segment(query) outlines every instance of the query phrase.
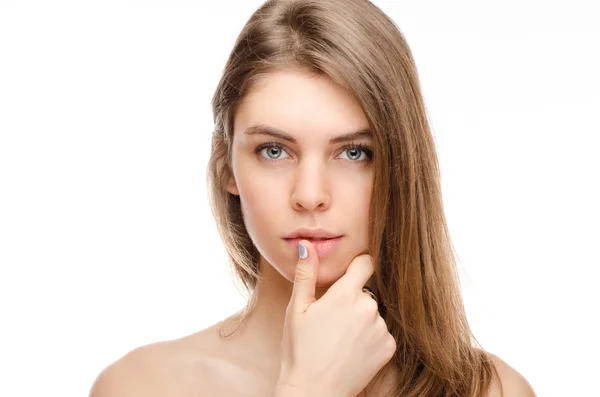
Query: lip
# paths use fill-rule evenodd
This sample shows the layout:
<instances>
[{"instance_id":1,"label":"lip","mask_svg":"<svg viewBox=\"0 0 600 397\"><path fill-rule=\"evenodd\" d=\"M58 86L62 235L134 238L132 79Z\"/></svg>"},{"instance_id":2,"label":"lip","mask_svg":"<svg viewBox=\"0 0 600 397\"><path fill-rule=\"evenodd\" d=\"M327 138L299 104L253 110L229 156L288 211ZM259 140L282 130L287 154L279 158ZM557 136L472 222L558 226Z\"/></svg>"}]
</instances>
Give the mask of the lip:
<instances>
[{"instance_id":1,"label":"lip","mask_svg":"<svg viewBox=\"0 0 600 397\"><path fill-rule=\"evenodd\" d=\"M294 238L284 238L287 244L294 250L297 256L298 250L298 243L302 240L306 240L311 242L315 248L317 252L319 259L322 259L336 251L339 247L341 243L342 236L337 237L324 240L319 241L317 240L313 240L309 238L302 238L298 237Z\"/></svg>"},{"instance_id":2,"label":"lip","mask_svg":"<svg viewBox=\"0 0 600 397\"><path fill-rule=\"evenodd\" d=\"M340 237L343 235L336 234L324 229L320 228L315 229L303 228L299 228L293 232L283 238L288 239L292 239L297 238L311 240L309 239L322 238L332 239L335 238Z\"/></svg>"}]
</instances>

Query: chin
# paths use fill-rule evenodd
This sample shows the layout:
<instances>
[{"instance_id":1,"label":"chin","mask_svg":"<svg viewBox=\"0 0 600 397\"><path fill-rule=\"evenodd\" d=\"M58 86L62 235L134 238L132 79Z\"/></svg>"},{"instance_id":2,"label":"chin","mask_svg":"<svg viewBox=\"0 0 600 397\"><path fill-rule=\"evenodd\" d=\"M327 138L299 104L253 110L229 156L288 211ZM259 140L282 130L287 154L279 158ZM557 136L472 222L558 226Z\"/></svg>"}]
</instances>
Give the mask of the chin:
<instances>
[{"instance_id":1,"label":"chin","mask_svg":"<svg viewBox=\"0 0 600 397\"><path fill-rule=\"evenodd\" d=\"M319 269L316 286L318 288L328 288L341 278L345 273L353 256L352 255L347 259L343 259L344 255L338 255L334 254L320 260ZM268 273L274 271L289 282L293 284L295 276L295 268L298 262L297 254L295 250L290 250L282 255L278 253L272 256L273 261L269 262L264 256L266 264L272 263L268 269L263 269ZM346 261L348 262L346 266L341 264Z\"/></svg>"},{"instance_id":2,"label":"chin","mask_svg":"<svg viewBox=\"0 0 600 397\"><path fill-rule=\"evenodd\" d=\"M316 284L316 288L328 288L340 279L345 273L345 269L337 269L325 268L321 267L317 279ZM292 284L294 279L292 273Z\"/></svg>"}]
</instances>

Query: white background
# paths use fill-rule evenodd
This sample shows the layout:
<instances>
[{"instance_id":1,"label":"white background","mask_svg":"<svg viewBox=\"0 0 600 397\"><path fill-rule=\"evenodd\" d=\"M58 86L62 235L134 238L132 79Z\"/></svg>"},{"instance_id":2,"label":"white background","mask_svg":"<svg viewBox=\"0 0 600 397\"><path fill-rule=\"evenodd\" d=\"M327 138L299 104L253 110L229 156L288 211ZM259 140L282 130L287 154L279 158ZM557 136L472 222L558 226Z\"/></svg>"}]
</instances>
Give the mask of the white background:
<instances>
[{"instance_id":1,"label":"white background","mask_svg":"<svg viewBox=\"0 0 600 397\"><path fill-rule=\"evenodd\" d=\"M208 207L205 180L212 128L211 97L238 32L262 1L0 1L0 396L83 396L101 370L128 351L143 344L183 336L213 324L241 308L244 301L230 278L224 251ZM594 2L507 1L501 2L452 1L373 1L394 19L407 39L415 57L441 163L446 214L460 262L465 304L473 331L485 349L501 357L529 380L539 396L599 396L598 287L600 203L599 184L600 34Z\"/></svg>"}]
</instances>

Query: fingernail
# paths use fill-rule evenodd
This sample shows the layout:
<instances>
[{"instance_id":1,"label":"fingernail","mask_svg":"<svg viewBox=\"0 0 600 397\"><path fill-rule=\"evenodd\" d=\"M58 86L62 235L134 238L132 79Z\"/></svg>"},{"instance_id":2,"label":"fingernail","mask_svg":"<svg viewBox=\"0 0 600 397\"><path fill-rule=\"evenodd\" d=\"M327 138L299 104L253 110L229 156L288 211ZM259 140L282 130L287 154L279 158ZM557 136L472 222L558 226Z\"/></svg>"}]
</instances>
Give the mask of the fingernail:
<instances>
[{"instance_id":1,"label":"fingernail","mask_svg":"<svg viewBox=\"0 0 600 397\"><path fill-rule=\"evenodd\" d=\"M299 255L300 259L306 259L308 255L307 249L306 248L302 243L298 243L298 247Z\"/></svg>"}]
</instances>

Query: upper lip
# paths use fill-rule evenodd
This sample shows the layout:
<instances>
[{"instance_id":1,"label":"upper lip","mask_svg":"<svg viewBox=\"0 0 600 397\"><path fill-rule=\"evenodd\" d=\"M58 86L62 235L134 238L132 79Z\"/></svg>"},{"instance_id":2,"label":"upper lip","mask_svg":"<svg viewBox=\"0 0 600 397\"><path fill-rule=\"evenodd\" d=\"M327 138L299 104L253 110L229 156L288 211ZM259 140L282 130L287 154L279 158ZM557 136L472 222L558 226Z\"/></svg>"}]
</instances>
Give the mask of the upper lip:
<instances>
[{"instance_id":1,"label":"upper lip","mask_svg":"<svg viewBox=\"0 0 600 397\"><path fill-rule=\"evenodd\" d=\"M340 237L341 235L333 233L321 228L315 229L304 228L300 228L283 238L289 239L296 238L309 238L307 239L314 238L333 238Z\"/></svg>"}]
</instances>

